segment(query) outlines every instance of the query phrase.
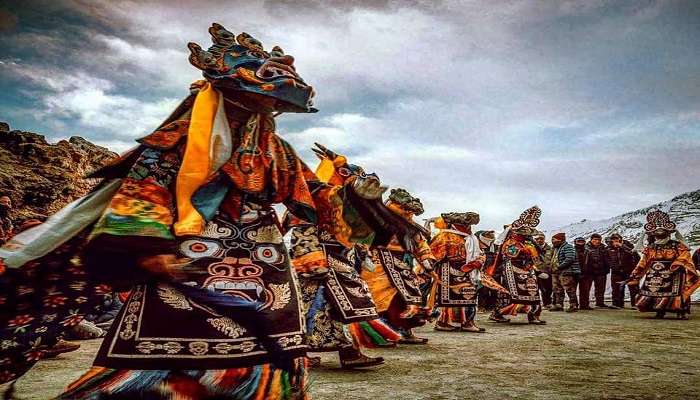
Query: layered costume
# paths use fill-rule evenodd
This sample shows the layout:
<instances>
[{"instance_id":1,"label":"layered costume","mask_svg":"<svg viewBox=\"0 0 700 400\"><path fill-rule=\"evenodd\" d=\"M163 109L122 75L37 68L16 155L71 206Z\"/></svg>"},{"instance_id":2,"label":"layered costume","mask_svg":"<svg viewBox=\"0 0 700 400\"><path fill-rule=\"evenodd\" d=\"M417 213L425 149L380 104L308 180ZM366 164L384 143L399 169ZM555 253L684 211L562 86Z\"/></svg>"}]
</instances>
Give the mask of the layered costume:
<instances>
[{"instance_id":1,"label":"layered costume","mask_svg":"<svg viewBox=\"0 0 700 400\"><path fill-rule=\"evenodd\" d=\"M500 282L500 277L495 270L494 265L499 250L495 244L495 231L477 231L475 234L479 241L480 247L485 256L484 271L492 271L493 275L489 277L495 282ZM496 305L498 292L486 286L482 286L479 291L479 308L485 310L492 310Z\"/></svg>"},{"instance_id":2,"label":"layered costume","mask_svg":"<svg viewBox=\"0 0 700 400\"><path fill-rule=\"evenodd\" d=\"M643 278L636 301L636 306L640 312L656 312L657 318L663 318L666 312L675 312L680 319L687 319L690 312L691 298L694 291L700 287L700 275L693 262L689 249L683 242L668 214L660 210L654 210L647 215L644 229L649 238L650 243L642 249L642 256L637 266L632 272L628 284L636 287ZM675 233L675 238L670 237Z\"/></svg>"},{"instance_id":3,"label":"layered costume","mask_svg":"<svg viewBox=\"0 0 700 400\"><path fill-rule=\"evenodd\" d=\"M427 317L424 307L427 300L425 294L432 281L430 274L434 260L428 241L430 233L413 222L413 216L423 214L423 206L419 199L412 196L404 189L392 189L386 204L394 213L404 219L406 223L415 227L420 233L414 236L408 244L396 236L386 245L373 246L370 251L372 268L365 268L362 272L362 276L368 283L382 320L387 322L390 328L400 333L399 343L408 344L424 344L428 339L416 337L412 328L424 325ZM392 334L379 326L374 326L371 322L368 326L362 326L357 332L368 341L377 344L377 333L386 341L392 339L381 332Z\"/></svg>"},{"instance_id":4,"label":"layered costume","mask_svg":"<svg viewBox=\"0 0 700 400\"><path fill-rule=\"evenodd\" d=\"M533 239L534 235L538 233L535 229L540 222L541 210L535 205L522 213L501 235L498 241L500 249L496 264L503 269L502 284L509 292L507 296L501 297L501 305L491 314L490 319L497 322L510 322L505 316L510 315L514 316L520 313L526 313L530 324L545 324L539 317L542 309L536 267L537 260L540 256L538 248Z\"/></svg>"},{"instance_id":5,"label":"layered costume","mask_svg":"<svg viewBox=\"0 0 700 400\"><path fill-rule=\"evenodd\" d=\"M84 306L104 292L112 293L95 282L109 283L116 291L130 289L130 294L102 344L93 367L69 387L62 399L142 398L303 398L305 394L305 329L298 286L272 204L283 203L295 216L315 223L319 212L333 213L344 201L326 190L328 210L318 210L312 194L326 189L286 142L276 135L273 113L316 111L310 106L314 91L296 74L292 59L277 46L267 53L259 41L244 33L235 35L215 23L209 30L214 43L207 51L190 42L190 63L203 71L206 80L193 84L192 92L156 131L139 141L140 146L94 175L105 180L97 190L58 213L53 220L17 236L17 247L0 256L25 271L35 263L40 271L53 267L54 277L69 290L86 292L83 296L60 293L66 303L82 301L81 305L68 308L72 314L48 321L54 325L75 323L86 311ZM35 303L31 317L38 316L47 307ZM41 342L61 333L49 327Z\"/></svg>"},{"instance_id":6,"label":"layered costume","mask_svg":"<svg viewBox=\"0 0 700 400\"><path fill-rule=\"evenodd\" d=\"M435 329L441 331L455 331L460 329L469 332L484 332L483 328L478 327L475 321L478 298L478 291L482 283L482 268L486 259L477 238L471 231L471 226L479 223L479 214L471 212L464 213L443 213L434 226L440 230L431 241L430 248L436 260L435 268L439 281L436 299L436 304L440 309L440 316L436 322Z\"/></svg>"},{"instance_id":7,"label":"layered costume","mask_svg":"<svg viewBox=\"0 0 700 400\"><path fill-rule=\"evenodd\" d=\"M306 332L311 352L338 351L340 355L341 365L346 368L366 367L382 363L384 359L368 357L360 353L358 335L352 335L353 327L392 332L391 340L398 340L398 335L378 320L377 308L367 285L359 274L366 256L360 245L386 245L389 238L410 236L419 230L402 221L381 203L382 189L366 195L367 200L359 204L355 201L345 206L339 213L323 215L316 225L293 218L284 222L291 227L293 264L299 274L305 318L307 323ZM322 159L317 171L320 180L339 198L347 198L350 193L348 186L361 181L375 182L375 187L379 188L379 178L374 174L366 174L361 167L348 163L345 158L317 144L316 154ZM343 229L328 230L325 218L337 220L335 225L343 225Z\"/></svg>"}]
</instances>

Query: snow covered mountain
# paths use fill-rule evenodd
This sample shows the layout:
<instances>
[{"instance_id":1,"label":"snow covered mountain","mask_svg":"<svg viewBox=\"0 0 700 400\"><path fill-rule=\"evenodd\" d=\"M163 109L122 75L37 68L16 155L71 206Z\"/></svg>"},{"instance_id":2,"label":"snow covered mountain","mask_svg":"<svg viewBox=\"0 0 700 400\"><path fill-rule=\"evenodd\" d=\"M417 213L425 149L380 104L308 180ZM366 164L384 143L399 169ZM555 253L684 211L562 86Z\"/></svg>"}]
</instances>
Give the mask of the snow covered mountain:
<instances>
[{"instance_id":1,"label":"snow covered mountain","mask_svg":"<svg viewBox=\"0 0 700 400\"><path fill-rule=\"evenodd\" d=\"M700 247L700 190L695 190L675 197L669 200L641 209L603 220L593 221L585 220L549 231L548 236L556 232L565 232L570 240L578 236L587 238L594 233L598 233L605 237L616 232L620 234L625 238L636 243L642 234L646 215L651 209L659 209L669 213L672 221L676 223L679 231L685 239L687 244L693 249Z\"/></svg>"}]
</instances>

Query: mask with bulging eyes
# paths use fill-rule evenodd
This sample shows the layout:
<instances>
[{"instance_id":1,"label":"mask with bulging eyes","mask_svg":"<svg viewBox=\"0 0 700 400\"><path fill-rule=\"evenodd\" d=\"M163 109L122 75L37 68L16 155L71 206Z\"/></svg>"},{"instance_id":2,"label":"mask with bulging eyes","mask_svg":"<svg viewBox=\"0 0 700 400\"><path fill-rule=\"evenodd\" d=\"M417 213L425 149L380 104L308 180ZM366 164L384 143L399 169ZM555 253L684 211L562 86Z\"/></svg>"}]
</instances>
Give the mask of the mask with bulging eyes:
<instances>
[{"instance_id":1,"label":"mask with bulging eyes","mask_svg":"<svg viewBox=\"0 0 700 400\"><path fill-rule=\"evenodd\" d=\"M413 197L407 190L400 188L390 190L389 200L393 203L397 204L401 209L412 214L416 216L423 214L424 210L423 206L419 198Z\"/></svg>"},{"instance_id":2,"label":"mask with bulging eyes","mask_svg":"<svg viewBox=\"0 0 700 400\"><path fill-rule=\"evenodd\" d=\"M375 199L380 198L387 188L381 185L379 177L374 173L366 173L362 167L357 165L348 163L346 158L326 148L325 146L315 143L316 148L311 148L322 161L330 161L334 169L332 174L327 178L327 183L340 186L344 185L348 182L352 182L355 192L360 196L367 199Z\"/></svg>"},{"instance_id":3,"label":"mask with bulging eyes","mask_svg":"<svg viewBox=\"0 0 700 400\"><path fill-rule=\"evenodd\" d=\"M313 105L314 89L303 80L294 67L294 57L285 54L281 48L276 46L269 52L265 51L261 42L246 33L235 35L219 24L213 23L209 30L214 44L205 51L197 43L189 43L188 47L191 53L189 59L191 64L203 71L204 77L208 80L228 98L233 99L245 108L255 112L317 112Z\"/></svg>"}]
</instances>

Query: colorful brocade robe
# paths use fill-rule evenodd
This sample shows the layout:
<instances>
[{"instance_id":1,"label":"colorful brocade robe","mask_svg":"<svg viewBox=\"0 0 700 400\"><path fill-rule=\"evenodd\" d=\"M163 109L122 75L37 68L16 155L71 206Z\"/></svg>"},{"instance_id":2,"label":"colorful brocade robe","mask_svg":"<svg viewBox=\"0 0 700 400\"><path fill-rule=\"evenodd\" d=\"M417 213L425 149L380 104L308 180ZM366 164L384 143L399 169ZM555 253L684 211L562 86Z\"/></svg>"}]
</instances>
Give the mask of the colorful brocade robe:
<instances>
[{"instance_id":1,"label":"colorful brocade robe","mask_svg":"<svg viewBox=\"0 0 700 400\"><path fill-rule=\"evenodd\" d=\"M104 205L104 211L80 233L50 253L2 276L2 295L16 303L9 287L16 287L12 277L33 276L46 280L46 273L57 282L52 289L55 299L39 302L44 289L24 293L30 297L25 308L12 311L18 315L3 315L12 330L2 330L2 343L16 342L12 350L0 349L0 356L25 356L27 363L11 362L7 370L1 371L3 380L14 379L26 371L57 338L88 313L99 312L96 308L111 291L105 283L119 290L131 289L131 293L102 345L92 370L74 385L64 398L91 398L105 392L128 398L167 386L168 371L187 370L207 380L205 370L226 371L226 387L233 391L250 390L265 399L268 390L277 391L282 383L304 390L302 357L306 351L304 322L300 307L298 286L272 205L281 202L299 217L316 222L316 209L311 193L318 181L290 146L274 133L273 126L264 121L254 137L259 151L251 155L234 149L241 139L235 136L233 156L193 195L192 202L207 223L198 235L176 237L173 232L177 207L175 185L187 139L189 122L185 117L171 121L140 141L142 145L95 175L118 187ZM188 262L178 269L156 275L139 267L139 259L157 254L172 254ZM239 134L246 118L227 112L232 133ZM110 375L124 377L125 382L107 388L101 386ZM133 384L139 370L152 387ZM192 385L211 385L194 379ZM248 387L243 384L247 381L261 383ZM23 330L37 336L18 335Z\"/></svg>"},{"instance_id":2,"label":"colorful brocade robe","mask_svg":"<svg viewBox=\"0 0 700 400\"><path fill-rule=\"evenodd\" d=\"M398 240L394 237L388 246L374 247L370 250L371 259L375 267L373 271L362 269L362 276L369 286L379 312L387 312L397 295L399 300L401 312L408 306L421 306L424 302L423 283L427 279L416 271L423 268L414 264L420 265L425 261L431 261L435 260L428 243L424 238L420 237L413 241L414 251L408 252L400 245Z\"/></svg>"},{"instance_id":3,"label":"colorful brocade robe","mask_svg":"<svg viewBox=\"0 0 700 400\"><path fill-rule=\"evenodd\" d=\"M430 247L436 262L435 268L440 280L436 304L440 306L451 307L473 306L477 304L479 284L474 278L473 272L478 271L482 268L485 260L484 254L479 251L479 256L467 264L466 257L465 239L469 234L462 231L443 229L431 240Z\"/></svg>"},{"instance_id":4,"label":"colorful brocade robe","mask_svg":"<svg viewBox=\"0 0 700 400\"><path fill-rule=\"evenodd\" d=\"M176 120L143 139L139 157L131 164L120 188L95 226L92 235L93 246L87 254L93 265L94 273L117 285L127 282L137 282L99 352L95 365L114 369L215 369L249 367L281 358L290 360L304 355L303 324L295 279L276 215L270 205L282 198L294 210L305 209L304 214L312 214L315 210L306 180L312 174L284 141L267 129L262 130L259 145L269 150L260 157L272 159L244 171L236 167L235 155L195 196L192 201L207 221L203 233L194 236L174 237L172 231L176 208L174 185L180 169L188 120ZM137 257L170 252L189 261L185 268L168 276L149 276L135 267ZM256 174L273 186L256 195L248 192L258 180ZM234 116L229 116L232 129L239 125ZM250 174L249 181L242 180L244 174Z\"/></svg>"},{"instance_id":5,"label":"colorful brocade robe","mask_svg":"<svg viewBox=\"0 0 700 400\"><path fill-rule=\"evenodd\" d=\"M291 248L292 262L299 276L303 313L306 320L306 333L310 351L335 351L355 346L346 325L350 323L371 320L378 317L376 307L367 285L358 272L361 261L356 254L355 247L348 248L339 242L329 233L318 226L296 220L291 222Z\"/></svg>"},{"instance_id":6,"label":"colorful brocade robe","mask_svg":"<svg viewBox=\"0 0 700 400\"><path fill-rule=\"evenodd\" d=\"M509 238L502 244L499 257L499 262L503 272L502 279L502 285L509 291L509 299L511 304L540 305L540 299L539 288L536 273L536 261L539 257L539 253L535 244L528 239L522 237L516 234L511 234Z\"/></svg>"},{"instance_id":7,"label":"colorful brocade robe","mask_svg":"<svg viewBox=\"0 0 700 400\"><path fill-rule=\"evenodd\" d=\"M691 296L694 291L700 287L700 281L688 247L683 243L670 239L666 244L653 244L645 248L642 253L642 257L637 266L630 276L635 279L645 278L640 287L639 297L636 302L637 307L641 312L658 311L685 312L689 311Z\"/></svg>"}]
</instances>

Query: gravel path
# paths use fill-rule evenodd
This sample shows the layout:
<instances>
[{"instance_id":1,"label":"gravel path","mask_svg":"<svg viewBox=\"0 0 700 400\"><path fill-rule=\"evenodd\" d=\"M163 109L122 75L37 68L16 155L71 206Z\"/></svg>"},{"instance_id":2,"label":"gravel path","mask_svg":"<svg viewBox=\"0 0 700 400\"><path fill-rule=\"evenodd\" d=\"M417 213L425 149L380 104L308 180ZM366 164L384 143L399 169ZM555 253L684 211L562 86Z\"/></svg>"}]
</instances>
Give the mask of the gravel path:
<instances>
[{"instance_id":1,"label":"gravel path","mask_svg":"<svg viewBox=\"0 0 700 400\"><path fill-rule=\"evenodd\" d=\"M550 323L545 326L524 325L522 315L513 323L505 325L486 322L486 315L478 316L488 331L483 334L434 332L426 326L419 331L431 340L426 346L401 346L395 349L367 352L385 357L388 364L371 370L353 372L340 370L336 354L324 354L322 367L311 372L311 393L314 400L333 399L507 399L511 398L548 399L600 398L605 399L683 399L700 398L700 316L687 321L650 319L651 315L628 310L594 310L573 314L545 312L543 316ZM81 342L81 350L42 362L17 383L17 397L21 399L47 399L61 392L62 388L88 368L99 345L99 340Z\"/></svg>"}]
</instances>

